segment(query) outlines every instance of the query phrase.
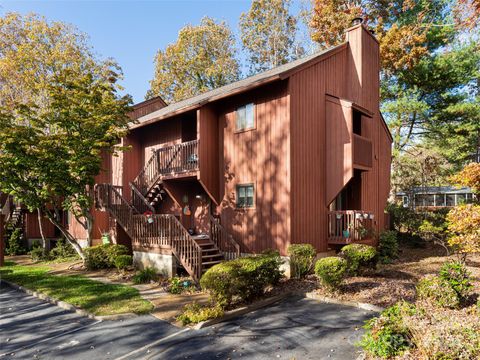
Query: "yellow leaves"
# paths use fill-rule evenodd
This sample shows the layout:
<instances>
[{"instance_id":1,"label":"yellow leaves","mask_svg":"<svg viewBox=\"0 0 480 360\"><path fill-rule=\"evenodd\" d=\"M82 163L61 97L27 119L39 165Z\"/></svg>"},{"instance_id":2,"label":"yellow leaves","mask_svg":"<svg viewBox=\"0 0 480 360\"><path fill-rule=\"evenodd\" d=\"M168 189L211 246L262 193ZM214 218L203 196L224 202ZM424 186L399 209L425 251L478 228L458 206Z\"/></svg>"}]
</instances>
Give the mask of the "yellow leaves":
<instances>
[{"instance_id":1,"label":"yellow leaves","mask_svg":"<svg viewBox=\"0 0 480 360\"><path fill-rule=\"evenodd\" d=\"M480 194L480 163L470 163L461 171L457 174L451 177L451 181L455 184L461 186L470 187L474 193Z\"/></svg>"},{"instance_id":2,"label":"yellow leaves","mask_svg":"<svg viewBox=\"0 0 480 360\"><path fill-rule=\"evenodd\" d=\"M426 44L427 38L427 31L423 28L417 25L411 24L400 26L395 23L386 32L378 34L378 39L380 43L381 60L383 69L389 72L394 72L398 70L412 69L428 51Z\"/></svg>"},{"instance_id":3,"label":"yellow leaves","mask_svg":"<svg viewBox=\"0 0 480 360\"><path fill-rule=\"evenodd\" d=\"M312 40L316 41L326 48L337 45L344 41L344 36L345 30L351 26L351 23L354 18L362 15L362 9L358 6L353 6L345 8L342 8L344 1L336 0L316 0L314 3L313 15L309 24L312 29Z\"/></svg>"},{"instance_id":4,"label":"yellow leaves","mask_svg":"<svg viewBox=\"0 0 480 360\"><path fill-rule=\"evenodd\" d=\"M469 205L463 205L453 208L447 215L448 230L451 235L449 242L450 245L456 248L461 252L467 253L480 252L480 205L467 204Z\"/></svg>"}]
</instances>

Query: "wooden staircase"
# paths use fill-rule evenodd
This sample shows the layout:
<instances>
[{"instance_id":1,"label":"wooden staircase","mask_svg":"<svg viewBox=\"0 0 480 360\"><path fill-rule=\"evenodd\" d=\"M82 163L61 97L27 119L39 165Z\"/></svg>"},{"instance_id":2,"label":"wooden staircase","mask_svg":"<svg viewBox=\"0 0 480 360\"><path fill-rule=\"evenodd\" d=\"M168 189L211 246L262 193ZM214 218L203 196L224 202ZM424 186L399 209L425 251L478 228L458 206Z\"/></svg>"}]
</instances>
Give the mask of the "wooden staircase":
<instances>
[{"instance_id":1,"label":"wooden staircase","mask_svg":"<svg viewBox=\"0 0 480 360\"><path fill-rule=\"evenodd\" d=\"M5 238L9 238L15 229L20 228L23 234L24 228L24 215L23 217L24 212L22 208L17 206L18 207L14 207L5 221Z\"/></svg>"},{"instance_id":2,"label":"wooden staircase","mask_svg":"<svg viewBox=\"0 0 480 360\"><path fill-rule=\"evenodd\" d=\"M131 238L133 244L145 248L160 246L170 247L172 252L189 274L197 281L206 270L226 259L233 259L240 256L240 247L227 232L217 219L210 217L210 234L206 236L192 236L173 214L155 214L155 206L167 195L162 184L164 178L181 173L186 173L198 170L198 140L196 140L156 150L140 173L130 184L132 199L131 204L127 201L116 187L110 184L97 184L95 188L96 204L98 208L108 211Z\"/></svg>"}]
</instances>

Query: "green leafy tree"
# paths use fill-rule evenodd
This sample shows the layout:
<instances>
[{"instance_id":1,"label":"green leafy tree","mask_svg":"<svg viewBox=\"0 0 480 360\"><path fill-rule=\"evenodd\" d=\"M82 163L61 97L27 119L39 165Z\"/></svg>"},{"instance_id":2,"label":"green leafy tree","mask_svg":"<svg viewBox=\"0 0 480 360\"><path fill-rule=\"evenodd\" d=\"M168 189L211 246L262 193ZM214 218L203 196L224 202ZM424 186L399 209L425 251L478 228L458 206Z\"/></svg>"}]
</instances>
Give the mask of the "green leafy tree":
<instances>
[{"instance_id":1,"label":"green leafy tree","mask_svg":"<svg viewBox=\"0 0 480 360\"><path fill-rule=\"evenodd\" d=\"M99 61L94 58L85 42L85 37L74 29L58 23L50 23L34 14L24 17L10 13L0 24L0 33L9 39L8 46L12 49L23 49L20 53L13 51L1 52L0 63L12 69L21 69L25 63L38 70L31 74L37 81L18 75L14 81L3 77L1 90L11 95L9 101L1 104L0 117L0 190L13 196L32 211L39 209L63 234L83 259L83 252L76 240L60 220L60 212L67 209L87 231L89 241L93 224L91 212L93 201L92 193L95 176L101 172L102 152L115 152L118 140L127 130L130 97L120 97L117 93L119 88L117 81L121 74L117 65L112 61ZM61 48L55 51L58 42L71 44L79 52L71 57L66 57Z\"/></svg>"},{"instance_id":2,"label":"green leafy tree","mask_svg":"<svg viewBox=\"0 0 480 360\"><path fill-rule=\"evenodd\" d=\"M290 0L253 0L249 11L241 14L239 26L240 26L241 40L248 57L250 68L250 72L253 74L281 65L298 58L304 54L304 48L296 41L297 27L297 19L289 12Z\"/></svg>"},{"instance_id":3,"label":"green leafy tree","mask_svg":"<svg viewBox=\"0 0 480 360\"><path fill-rule=\"evenodd\" d=\"M235 55L235 39L230 29L225 22L218 23L208 17L204 17L198 26L188 25L181 29L176 42L167 46L164 51L159 50L155 58L155 71L154 78L150 82L151 88L147 93L146 98L160 96L168 102L177 102L184 99L227 84L239 79L239 65Z\"/></svg>"}]
</instances>

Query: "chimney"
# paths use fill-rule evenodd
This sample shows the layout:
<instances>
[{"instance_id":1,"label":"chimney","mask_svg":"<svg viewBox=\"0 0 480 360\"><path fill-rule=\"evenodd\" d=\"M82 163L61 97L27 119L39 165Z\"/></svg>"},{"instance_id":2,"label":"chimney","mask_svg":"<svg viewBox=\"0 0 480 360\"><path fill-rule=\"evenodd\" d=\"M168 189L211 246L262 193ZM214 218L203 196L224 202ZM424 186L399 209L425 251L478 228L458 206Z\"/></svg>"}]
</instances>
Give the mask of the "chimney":
<instances>
[{"instance_id":1,"label":"chimney","mask_svg":"<svg viewBox=\"0 0 480 360\"><path fill-rule=\"evenodd\" d=\"M363 23L363 18L361 17L356 17L352 20L351 25L352 27L355 26L359 25Z\"/></svg>"}]
</instances>

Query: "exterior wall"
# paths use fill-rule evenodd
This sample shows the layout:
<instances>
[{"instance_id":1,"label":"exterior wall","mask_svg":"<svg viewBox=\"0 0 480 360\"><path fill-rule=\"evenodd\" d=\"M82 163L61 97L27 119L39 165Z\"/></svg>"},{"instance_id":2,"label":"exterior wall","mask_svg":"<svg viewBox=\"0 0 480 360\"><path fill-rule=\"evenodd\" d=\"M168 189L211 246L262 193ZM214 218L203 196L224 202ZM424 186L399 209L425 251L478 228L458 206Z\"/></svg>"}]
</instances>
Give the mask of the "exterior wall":
<instances>
[{"instance_id":1,"label":"exterior wall","mask_svg":"<svg viewBox=\"0 0 480 360\"><path fill-rule=\"evenodd\" d=\"M340 139L332 140L334 136L344 136L347 130L326 122L331 120L332 110L328 110L326 104L326 96L330 95L341 99L345 99L362 107L374 115L372 119L364 118L366 134L372 141L374 162L371 170L362 173L362 195L361 209L374 211L376 215L375 223L377 230L383 228L384 224L383 210L388 196L391 147L390 139L380 117L379 108L379 66L378 41L362 26L357 26L350 29L347 35L348 47L313 65L292 74L289 81L290 103L290 123L292 150L291 157L291 215L292 243L312 243L320 253L328 249L326 225L328 205L337 191L351 176L353 164L345 168L345 158L332 159L328 146L340 147L348 145ZM342 173L337 172L339 167L343 169ZM348 147L343 150L348 151Z\"/></svg>"},{"instance_id":2,"label":"exterior wall","mask_svg":"<svg viewBox=\"0 0 480 360\"><path fill-rule=\"evenodd\" d=\"M38 217L37 213L32 213L28 212L24 214L25 228L25 235L26 239L41 239L41 234L39 225L38 221ZM45 238L55 238L55 227L47 218L42 218L42 227Z\"/></svg>"},{"instance_id":3,"label":"exterior wall","mask_svg":"<svg viewBox=\"0 0 480 360\"><path fill-rule=\"evenodd\" d=\"M161 254L150 252L137 251L133 251L133 261L134 265L140 269L144 269L148 267L153 267L158 273L168 277L173 277L176 272L176 261L175 257L171 254Z\"/></svg>"},{"instance_id":4,"label":"exterior wall","mask_svg":"<svg viewBox=\"0 0 480 360\"><path fill-rule=\"evenodd\" d=\"M289 98L286 81L263 87L240 96L233 97L224 103L224 108L219 111L219 135L221 157L220 162L221 169L220 178L221 203L217 210L221 215L221 222L241 245L243 252L260 252L266 249L278 249L284 255L290 241L290 209L289 205L290 189L290 169ZM236 108L251 102L255 102L255 129L242 132L235 132ZM255 207L250 209L236 209L236 184L253 183L255 187Z\"/></svg>"}]
</instances>

